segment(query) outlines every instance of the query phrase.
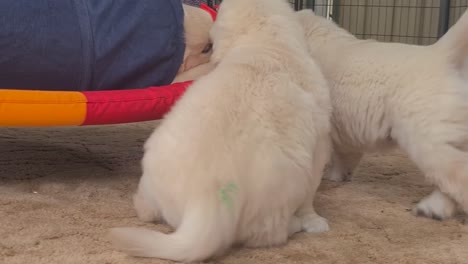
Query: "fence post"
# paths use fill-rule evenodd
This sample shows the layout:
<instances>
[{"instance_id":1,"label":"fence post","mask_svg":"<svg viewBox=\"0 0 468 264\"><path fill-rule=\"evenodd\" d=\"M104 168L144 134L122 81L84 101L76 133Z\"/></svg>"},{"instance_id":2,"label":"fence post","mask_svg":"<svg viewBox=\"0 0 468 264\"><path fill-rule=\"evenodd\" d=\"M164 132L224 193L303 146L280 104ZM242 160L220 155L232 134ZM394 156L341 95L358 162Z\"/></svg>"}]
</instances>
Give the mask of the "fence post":
<instances>
[{"instance_id":1,"label":"fence post","mask_svg":"<svg viewBox=\"0 0 468 264\"><path fill-rule=\"evenodd\" d=\"M343 22L339 20L340 16L341 8L341 0L333 0L332 3L333 10L333 14L332 18L335 22L339 23Z\"/></svg>"},{"instance_id":2,"label":"fence post","mask_svg":"<svg viewBox=\"0 0 468 264\"><path fill-rule=\"evenodd\" d=\"M450 7L450 0L440 0L439 15L438 38L442 37L449 29Z\"/></svg>"},{"instance_id":3,"label":"fence post","mask_svg":"<svg viewBox=\"0 0 468 264\"><path fill-rule=\"evenodd\" d=\"M315 10L315 0L306 0L305 5L305 7L311 9Z\"/></svg>"},{"instance_id":4,"label":"fence post","mask_svg":"<svg viewBox=\"0 0 468 264\"><path fill-rule=\"evenodd\" d=\"M297 10L295 11L299 10L300 0L295 0L294 3L294 10Z\"/></svg>"}]
</instances>

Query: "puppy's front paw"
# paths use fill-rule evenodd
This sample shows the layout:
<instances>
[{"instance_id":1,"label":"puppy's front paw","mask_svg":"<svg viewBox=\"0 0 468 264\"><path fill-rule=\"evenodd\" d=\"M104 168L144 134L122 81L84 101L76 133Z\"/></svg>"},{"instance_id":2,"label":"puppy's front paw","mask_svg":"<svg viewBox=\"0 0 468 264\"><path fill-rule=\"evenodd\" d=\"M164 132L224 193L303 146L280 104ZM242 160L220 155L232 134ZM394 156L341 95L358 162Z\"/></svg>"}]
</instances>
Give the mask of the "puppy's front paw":
<instances>
[{"instance_id":1,"label":"puppy's front paw","mask_svg":"<svg viewBox=\"0 0 468 264\"><path fill-rule=\"evenodd\" d=\"M302 215L301 221L302 219L302 227L304 231L311 233L320 233L329 231L329 225L327 219L324 218L316 214L308 214L303 216Z\"/></svg>"},{"instance_id":2,"label":"puppy's front paw","mask_svg":"<svg viewBox=\"0 0 468 264\"><path fill-rule=\"evenodd\" d=\"M455 214L456 210L456 205L453 200L448 197L439 191L434 191L432 194L422 199L416 206L413 210L413 214L417 216L422 216L436 220L441 221L450 218Z\"/></svg>"}]
</instances>

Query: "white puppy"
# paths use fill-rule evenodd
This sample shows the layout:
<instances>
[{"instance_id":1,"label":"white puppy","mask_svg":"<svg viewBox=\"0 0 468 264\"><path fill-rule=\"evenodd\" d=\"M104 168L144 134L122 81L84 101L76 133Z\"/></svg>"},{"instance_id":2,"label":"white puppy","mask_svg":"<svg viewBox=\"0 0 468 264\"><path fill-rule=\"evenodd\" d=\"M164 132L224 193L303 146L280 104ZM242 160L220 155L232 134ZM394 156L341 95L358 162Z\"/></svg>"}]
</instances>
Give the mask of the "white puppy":
<instances>
[{"instance_id":1,"label":"white puppy","mask_svg":"<svg viewBox=\"0 0 468 264\"><path fill-rule=\"evenodd\" d=\"M200 8L183 4L184 12L184 25L185 43L186 45L184 54L183 63L180 68L178 74L173 82L180 82L188 80L194 80L207 73L207 72L203 70L209 62L212 52L212 43L209 32L214 22L212 18L208 12Z\"/></svg>"},{"instance_id":2,"label":"white puppy","mask_svg":"<svg viewBox=\"0 0 468 264\"><path fill-rule=\"evenodd\" d=\"M468 44L468 13L440 40L435 44L427 47L393 43L384 43L368 40L360 40L331 21L316 15L309 9L296 13L306 29L310 52L320 65L330 85L333 110L332 117L332 136L334 144L333 165L327 177L333 180L341 180L349 178L365 152L380 150L397 145L401 147L425 174L427 178L438 187L432 194L421 201L414 210L415 213L436 219L444 219L452 216L456 210L455 201L462 205L464 210L468 212L468 84L467 74Z\"/></svg>"},{"instance_id":3,"label":"white puppy","mask_svg":"<svg viewBox=\"0 0 468 264\"><path fill-rule=\"evenodd\" d=\"M316 213L313 206L313 200L331 151L331 141L329 137L331 106L325 79L308 53L303 30L294 13L285 0L224 0L212 31L214 46L213 61L218 65L213 71L196 81L173 108L146 143L143 161L143 174L134 201L139 218L145 221L165 221L176 230L170 234L132 228L116 228L110 234L116 247L134 256L153 257L187 262L204 260L222 253L234 244L242 244L252 247L275 246L286 242L289 236L298 231L321 232L328 230L327 221Z\"/></svg>"},{"instance_id":4,"label":"white puppy","mask_svg":"<svg viewBox=\"0 0 468 264\"><path fill-rule=\"evenodd\" d=\"M212 71L216 66L214 63L208 62L199 65L189 70L184 72L180 72L175 78L172 83L177 83L196 80Z\"/></svg>"}]
</instances>

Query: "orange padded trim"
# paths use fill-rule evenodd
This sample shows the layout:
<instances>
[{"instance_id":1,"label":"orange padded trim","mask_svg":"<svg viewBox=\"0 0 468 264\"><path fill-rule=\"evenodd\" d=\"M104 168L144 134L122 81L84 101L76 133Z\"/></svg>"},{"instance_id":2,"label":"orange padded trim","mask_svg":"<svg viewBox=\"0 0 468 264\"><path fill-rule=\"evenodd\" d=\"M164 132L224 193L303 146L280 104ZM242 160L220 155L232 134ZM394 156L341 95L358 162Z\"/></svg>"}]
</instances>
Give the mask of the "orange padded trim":
<instances>
[{"instance_id":1,"label":"orange padded trim","mask_svg":"<svg viewBox=\"0 0 468 264\"><path fill-rule=\"evenodd\" d=\"M19 90L0 90L0 126L67 126L80 125L84 122L86 115L86 99L85 95L79 92L62 92Z\"/></svg>"}]
</instances>

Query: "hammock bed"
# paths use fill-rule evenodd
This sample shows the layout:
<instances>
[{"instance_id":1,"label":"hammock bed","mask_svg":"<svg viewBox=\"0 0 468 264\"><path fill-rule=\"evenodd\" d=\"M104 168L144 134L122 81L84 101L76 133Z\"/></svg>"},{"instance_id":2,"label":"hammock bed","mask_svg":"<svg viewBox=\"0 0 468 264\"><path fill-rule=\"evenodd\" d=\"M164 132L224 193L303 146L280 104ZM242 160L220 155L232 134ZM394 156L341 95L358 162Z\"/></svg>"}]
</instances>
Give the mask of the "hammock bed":
<instances>
[{"instance_id":1,"label":"hammock bed","mask_svg":"<svg viewBox=\"0 0 468 264\"><path fill-rule=\"evenodd\" d=\"M26 127L31 126L74 126L97 125L137 122L161 119L168 112L170 108L183 93L191 82L184 82L158 87L150 87L143 89L82 92L66 91L4 90L0 90L0 126Z\"/></svg>"},{"instance_id":2,"label":"hammock bed","mask_svg":"<svg viewBox=\"0 0 468 264\"><path fill-rule=\"evenodd\" d=\"M141 89L131 89L125 88L121 90L116 89L108 90L72 91L65 90L61 91L56 90L14 89L0 89L0 126L28 127L47 126L77 126L94 125L115 124L147 121L161 119L192 82L190 81L162 86L154 86ZM204 4L200 7L205 10L215 19L217 13L213 9Z\"/></svg>"}]
</instances>

